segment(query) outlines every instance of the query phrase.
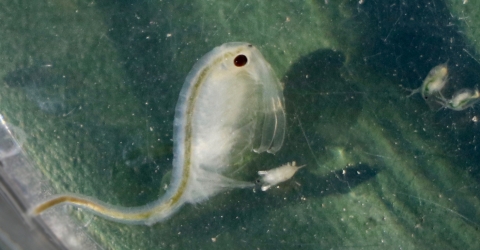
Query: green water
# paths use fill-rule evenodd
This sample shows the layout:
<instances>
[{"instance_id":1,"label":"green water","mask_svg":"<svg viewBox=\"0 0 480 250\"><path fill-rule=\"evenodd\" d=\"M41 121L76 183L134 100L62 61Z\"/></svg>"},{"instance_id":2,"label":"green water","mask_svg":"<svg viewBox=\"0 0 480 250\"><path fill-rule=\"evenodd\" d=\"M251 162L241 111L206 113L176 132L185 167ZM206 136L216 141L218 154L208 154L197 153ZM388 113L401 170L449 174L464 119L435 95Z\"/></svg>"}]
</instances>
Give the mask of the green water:
<instances>
[{"instance_id":1,"label":"green water","mask_svg":"<svg viewBox=\"0 0 480 250\"><path fill-rule=\"evenodd\" d=\"M9 122L24 130L28 137L23 148L44 179L45 190L31 190L40 194L37 201L52 194L67 192L89 195L110 203L126 206L142 205L159 197L171 169L173 120L175 104L185 77L197 59L219 44L235 41L246 41L257 45L285 85L288 126L284 147L275 155L249 155L251 160L241 174L246 179L254 179L258 170L278 166L288 161L308 165L290 181L267 192L236 190L221 194L201 204L185 206L170 219L150 227L117 224L73 208L57 208L49 215L70 214L78 230L87 232L89 239L103 249L310 249L474 249L480 235L479 164L480 154L477 150L478 124L471 119L479 116L478 107L459 112L432 108L419 95L408 98L406 88L417 88L431 68L448 60L451 77L445 93L448 97L460 87L473 88L477 83L480 64L475 60L478 47L478 2L470 1L464 5L459 1L418 1L414 4L393 0L380 3L367 0L362 5L355 1L246 1L63 1L59 0L27 1L14 0L0 3L0 76L2 87L0 98L1 112ZM83 247L64 238L67 246L79 249Z\"/></svg>"}]
</instances>

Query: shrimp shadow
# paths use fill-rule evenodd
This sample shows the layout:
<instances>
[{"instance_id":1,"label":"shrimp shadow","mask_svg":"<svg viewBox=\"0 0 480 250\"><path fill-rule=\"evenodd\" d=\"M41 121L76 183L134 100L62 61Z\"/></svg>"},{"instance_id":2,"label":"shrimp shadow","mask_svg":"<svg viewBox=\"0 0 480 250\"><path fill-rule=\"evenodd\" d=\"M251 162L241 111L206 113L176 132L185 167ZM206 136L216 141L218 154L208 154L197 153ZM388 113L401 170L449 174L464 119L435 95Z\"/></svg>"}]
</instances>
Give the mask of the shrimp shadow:
<instances>
[{"instance_id":1,"label":"shrimp shadow","mask_svg":"<svg viewBox=\"0 0 480 250\"><path fill-rule=\"evenodd\" d=\"M345 139L352 127L357 124L357 120L363 109L364 100L367 96L362 90L360 84L350 79L348 69L345 63L345 57L342 53L326 49L320 49L301 58L293 64L283 79L285 86L284 94L286 99L287 125L286 139L282 149L277 157L283 162L295 160L299 165L316 166L320 166L318 159L325 159L331 156L331 152L325 148L331 144L339 143L339 134ZM291 155L296 156L292 160Z\"/></svg>"}]
</instances>

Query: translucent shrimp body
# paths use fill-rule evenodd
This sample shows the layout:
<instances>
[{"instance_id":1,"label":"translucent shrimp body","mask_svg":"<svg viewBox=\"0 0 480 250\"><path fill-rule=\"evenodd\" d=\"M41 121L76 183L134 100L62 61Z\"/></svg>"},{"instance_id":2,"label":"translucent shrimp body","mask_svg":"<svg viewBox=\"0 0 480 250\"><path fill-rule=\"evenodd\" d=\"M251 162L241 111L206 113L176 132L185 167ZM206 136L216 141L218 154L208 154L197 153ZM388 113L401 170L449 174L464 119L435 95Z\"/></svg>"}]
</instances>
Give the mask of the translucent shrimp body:
<instances>
[{"instance_id":1,"label":"translucent shrimp body","mask_svg":"<svg viewBox=\"0 0 480 250\"><path fill-rule=\"evenodd\" d=\"M285 118L283 88L269 64L255 47L247 43L227 43L214 49L198 60L186 78L177 103L174 121L174 152L172 180L166 194L158 200L144 206L129 208L113 206L86 196L72 195L61 195L48 200L32 209L31 214L36 215L53 206L66 203L85 208L105 218L124 223L151 225L167 218L177 211L183 204L201 202L225 189L251 187L255 184L236 180L227 177L223 174L233 168L235 162L247 151L276 153L283 144L285 129Z\"/></svg>"},{"instance_id":2,"label":"translucent shrimp body","mask_svg":"<svg viewBox=\"0 0 480 250\"><path fill-rule=\"evenodd\" d=\"M412 90L411 94L407 97L413 96L412 95L417 93L421 93L423 99L427 100L431 96L437 93L442 97L441 91L447 83L448 75L448 71L447 62L442 64L438 65L431 69L420 87L416 89Z\"/></svg>"},{"instance_id":3,"label":"translucent shrimp body","mask_svg":"<svg viewBox=\"0 0 480 250\"><path fill-rule=\"evenodd\" d=\"M294 176L294 175L299 169L304 167L306 165L300 166L296 166L296 162L294 161L291 163L287 163L279 167L266 171L258 171L259 176L262 177L260 181L262 185L261 189L262 191L266 191L271 187L288 180Z\"/></svg>"},{"instance_id":4,"label":"translucent shrimp body","mask_svg":"<svg viewBox=\"0 0 480 250\"><path fill-rule=\"evenodd\" d=\"M446 98L441 98L439 102L443 107L458 111L460 111L472 106L479 101L480 101L480 92L477 90L466 89L462 89L458 91L457 91L450 100L444 99Z\"/></svg>"}]
</instances>

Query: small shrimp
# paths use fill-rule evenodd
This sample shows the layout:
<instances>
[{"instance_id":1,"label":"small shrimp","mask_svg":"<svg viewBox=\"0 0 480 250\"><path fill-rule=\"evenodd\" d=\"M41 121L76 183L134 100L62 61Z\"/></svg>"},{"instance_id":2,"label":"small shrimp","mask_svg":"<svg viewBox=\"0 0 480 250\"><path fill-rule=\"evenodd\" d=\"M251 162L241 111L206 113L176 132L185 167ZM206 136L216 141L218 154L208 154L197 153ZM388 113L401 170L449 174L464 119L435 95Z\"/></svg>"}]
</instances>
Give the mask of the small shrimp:
<instances>
[{"instance_id":1,"label":"small shrimp","mask_svg":"<svg viewBox=\"0 0 480 250\"><path fill-rule=\"evenodd\" d=\"M431 69L427 76L420 87L411 91L411 93L406 97L409 97L417 93L421 93L422 97L426 100L432 95L438 92L442 98L443 97L440 91L443 89L447 82L448 78L448 71L447 62L438 65Z\"/></svg>"},{"instance_id":2,"label":"small shrimp","mask_svg":"<svg viewBox=\"0 0 480 250\"><path fill-rule=\"evenodd\" d=\"M291 163L287 163L279 167L266 171L258 171L259 176L260 174L261 180L258 181L260 181L262 185L261 190L264 191L268 190L271 186L275 185L288 180L293 177L294 174L301 168L305 167L305 165L301 166L296 166L296 162L294 161Z\"/></svg>"},{"instance_id":3,"label":"small shrimp","mask_svg":"<svg viewBox=\"0 0 480 250\"><path fill-rule=\"evenodd\" d=\"M480 101L480 91L476 90L472 91L471 89L462 89L458 91L457 91L450 100L448 100L442 97L438 102L440 104L444 107L447 108L458 111L460 111L472 106L479 101Z\"/></svg>"}]
</instances>

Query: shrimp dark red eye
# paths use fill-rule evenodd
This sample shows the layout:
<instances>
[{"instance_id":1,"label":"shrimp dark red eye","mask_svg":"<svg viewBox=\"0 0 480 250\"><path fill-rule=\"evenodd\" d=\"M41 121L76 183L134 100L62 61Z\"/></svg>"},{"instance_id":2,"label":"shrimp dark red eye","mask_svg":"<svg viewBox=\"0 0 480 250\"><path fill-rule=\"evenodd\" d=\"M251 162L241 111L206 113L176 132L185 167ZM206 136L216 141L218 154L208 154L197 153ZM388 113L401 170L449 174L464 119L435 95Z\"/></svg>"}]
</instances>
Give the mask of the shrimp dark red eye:
<instances>
[{"instance_id":1,"label":"shrimp dark red eye","mask_svg":"<svg viewBox=\"0 0 480 250\"><path fill-rule=\"evenodd\" d=\"M237 55L234 59L234 65L238 67L241 67L247 64L248 60L248 59L245 55L241 54L239 55Z\"/></svg>"}]
</instances>

